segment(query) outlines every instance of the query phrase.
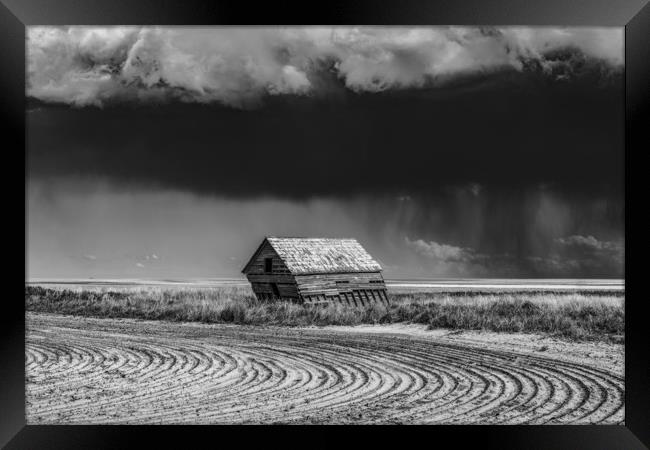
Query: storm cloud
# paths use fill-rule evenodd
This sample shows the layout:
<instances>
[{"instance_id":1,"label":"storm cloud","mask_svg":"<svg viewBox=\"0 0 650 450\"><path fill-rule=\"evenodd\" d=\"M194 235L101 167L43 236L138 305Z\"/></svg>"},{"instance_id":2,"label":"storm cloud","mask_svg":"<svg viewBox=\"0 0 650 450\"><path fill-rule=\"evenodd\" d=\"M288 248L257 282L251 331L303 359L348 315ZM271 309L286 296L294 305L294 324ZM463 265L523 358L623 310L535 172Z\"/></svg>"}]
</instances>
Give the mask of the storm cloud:
<instances>
[{"instance_id":1,"label":"storm cloud","mask_svg":"<svg viewBox=\"0 0 650 450\"><path fill-rule=\"evenodd\" d=\"M441 85L461 77L504 70L524 71L536 68L552 79L559 80L572 77L583 69L585 58L596 63L605 72L620 71L623 63L623 30L614 28L428 27L401 28L397 27L273 27L108 27L29 27L27 48L28 62L27 95L40 100L75 105L102 105L116 101L143 102L158 102L171 99L185 102L218 103L238 107L250 107L258 104L263 97L282 95L316 95L327 93L331 87L330 78L338 80L346 88L356 92L377 92L394 89L419 88Z\"/></svg>"},{"instance_id":2,"label":"storm cloud","mask_svg":"<svg viewBox=\"0 0 650 450\"><path fill-rule=\"evenodd\" d=\"M193 193L154 188L131 188L97 180L68 178L64 180L31 180L28 192L28 271L30 277L134 277L133 268L139 269L137 276L162 277L235 277L265 235L294 236L355 237L380 262L388 278L467 277L621 277L624 269L623 211L619 199L609 196L568 196L540 188L532 189L513 199L510 194L483 188L476 196L472 191L473 186L448 190L433 197L410 197L369 194L344 198L315 198L300 200L273 197L241 198L197 195Z\"/></svg>"},{"instance_id":3,"label":"storm cloud","mask_svg":"<svg viewBox=\"0 0 650 450\"><path fill-rule=\"evenodd\" d=\"M383 266L387 277L620 277L624 275L624 130L622 29L568 28L362 27L358 28L170 27L32 27L28 29L27 126L28 268L29 276L160 277L235 276L265 235L356 237Z\"/></svg>"},{"instance_id":4,"label":"storm cloud","mask_svg":"<svg viewBox=\"0 0 650 450\"><path fill-rule=\"evenodd\" d=\"M372 193L426 194L450 186L500 186L506 188L532 187L543 184L574 190L601 191L623 191L623 124L622 83L597 89L578 82L563 86L549 85L516 73L513 78L501 77L454 88L365 94L343 93L336 98L275 100L258 109L244 111L216 105L178 104L134 107L78 108L39 105L28 112L28 163L30 176L106 176L119 182L151 185L212 195L254 196L273 195L295 198Z\"/></svg>"}]
</instances>

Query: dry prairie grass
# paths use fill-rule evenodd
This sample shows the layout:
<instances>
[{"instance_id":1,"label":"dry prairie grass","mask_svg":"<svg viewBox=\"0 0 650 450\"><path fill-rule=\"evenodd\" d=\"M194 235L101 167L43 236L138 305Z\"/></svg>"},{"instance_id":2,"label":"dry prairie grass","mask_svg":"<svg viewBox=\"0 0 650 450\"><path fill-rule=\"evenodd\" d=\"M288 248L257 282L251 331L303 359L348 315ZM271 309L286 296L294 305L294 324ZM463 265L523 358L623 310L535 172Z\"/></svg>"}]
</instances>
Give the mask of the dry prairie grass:
<instances>
[{"instance_id":1,"label":"dry prairie grass","mask_svg":"<svg viewBox=\"0 0 650 450\"><path fill-rule=\"evenodd\" d=\"M26 285L25 294L26 309L30 311L99 317L242 324L255 325L310 326L403 323L427 324L431 328L445 328L459 330L485 330L501 332L520 332L541 333L576 340L597 340L619 342L624 341L624 292L593 291L585 293L553 292L396 292L389 294L391 302L389 306L375 304L362 307L334 304L311 306L285 302L259 302L248 287L233 286L214 288L142 287L107 287L47 288Z\"/></svg>"}]
</instances>

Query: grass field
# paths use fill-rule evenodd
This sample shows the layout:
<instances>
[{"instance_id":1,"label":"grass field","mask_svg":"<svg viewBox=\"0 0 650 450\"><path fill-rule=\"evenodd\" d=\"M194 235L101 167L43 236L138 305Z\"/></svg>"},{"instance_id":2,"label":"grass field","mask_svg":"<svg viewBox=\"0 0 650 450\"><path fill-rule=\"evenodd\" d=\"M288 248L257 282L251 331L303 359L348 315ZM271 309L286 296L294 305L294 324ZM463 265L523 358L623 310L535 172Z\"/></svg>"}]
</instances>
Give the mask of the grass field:
<instances>
[{"instance_id":1,"label":"grass field","mask_svg":"<svg viewBox=\"0 0 650 450\"><path fill-rule=\"evenodd\" d=\"M248 287L228 286L213 288L145 287L101 287L47 288L36 286L25 286L25 302L27 311L99 317L258 325L309 326L410 323L425 324L432 328L444 328L456 330L486 330L490 331L540 333L575 340L594 340L620 343L624 342L624 292L590 291L577 293L552 291L500 292L483 292L479 291L451 292L393 291L389 293L390 306L378 304L362 307L333 304L321 306L310 306L284 302L259 302Z\"/></svg>"}]
</instances>

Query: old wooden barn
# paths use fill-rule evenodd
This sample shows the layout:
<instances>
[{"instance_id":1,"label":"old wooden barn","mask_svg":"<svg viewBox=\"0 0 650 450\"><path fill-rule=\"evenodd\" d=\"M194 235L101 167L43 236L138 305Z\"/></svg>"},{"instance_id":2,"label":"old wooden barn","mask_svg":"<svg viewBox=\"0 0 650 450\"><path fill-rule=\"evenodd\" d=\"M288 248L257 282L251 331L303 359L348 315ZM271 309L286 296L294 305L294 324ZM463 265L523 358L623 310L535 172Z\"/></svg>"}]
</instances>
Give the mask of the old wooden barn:
<instances>
[{"instance_id":1,"label":"old wooden barn","mask_svg":"<svg viewBox=\"0 0 650 450\"><path fill-rule=\"evenodd\" d=\"M262 242L242 271L250 282L257 297L262 300L281 299L307 303L336 302L353 305L363 305L373 302L388 303L386 287L381 273L382 268L355 239L272 237L267 237Z\"/></svg>"}]
</instances>

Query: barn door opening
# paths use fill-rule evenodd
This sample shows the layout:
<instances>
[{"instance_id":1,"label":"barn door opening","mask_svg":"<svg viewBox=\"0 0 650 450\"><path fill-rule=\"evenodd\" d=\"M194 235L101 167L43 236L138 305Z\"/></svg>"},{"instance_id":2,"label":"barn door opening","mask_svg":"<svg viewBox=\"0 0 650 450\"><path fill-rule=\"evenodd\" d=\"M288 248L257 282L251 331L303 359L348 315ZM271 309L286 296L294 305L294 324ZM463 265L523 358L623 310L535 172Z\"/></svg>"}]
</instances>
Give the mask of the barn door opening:
<instances>
[{"instance_id":1,"label":"barn door opening","mask_svg":"<svg viewBox=\"0 0 650 450\"><path fill-rule=\"evenodd\" d=\"M271 287L273 292L274 297L279 298L280 296L280 292L277 283L271 283Z\"/></svg>"}]
</instances>

